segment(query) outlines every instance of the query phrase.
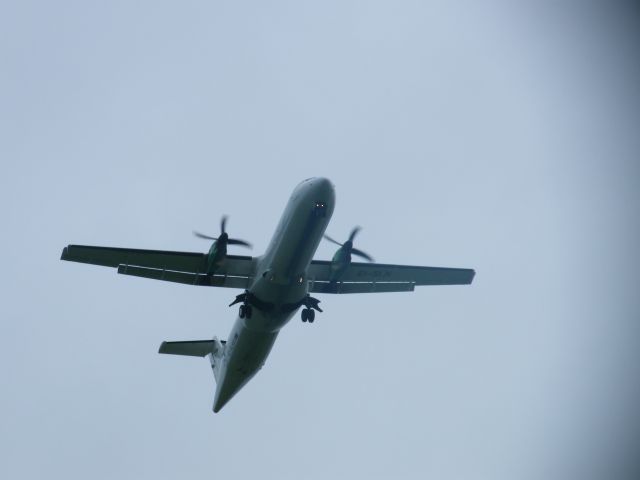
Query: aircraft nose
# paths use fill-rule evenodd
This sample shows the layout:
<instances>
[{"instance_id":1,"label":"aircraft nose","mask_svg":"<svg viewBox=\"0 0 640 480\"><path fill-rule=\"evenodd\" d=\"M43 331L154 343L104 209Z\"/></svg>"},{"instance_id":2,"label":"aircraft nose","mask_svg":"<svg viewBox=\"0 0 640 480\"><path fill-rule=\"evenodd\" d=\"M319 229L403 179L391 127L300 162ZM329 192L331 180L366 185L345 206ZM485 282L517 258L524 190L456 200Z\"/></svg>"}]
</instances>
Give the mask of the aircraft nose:
<instances>
[{"instance_id":1,"label":"aircraft nose","mask_svg":"<svg viewBox=\"0 0 640 480\"><path fill-rule=\"evenodd\" d=\"M313 179L314 186L316 187L316 191L324 197L324 198L331 199L334 197L335 193L333 184L327 178L321 177L317 177Z\"/></svg>"}]
</instances>

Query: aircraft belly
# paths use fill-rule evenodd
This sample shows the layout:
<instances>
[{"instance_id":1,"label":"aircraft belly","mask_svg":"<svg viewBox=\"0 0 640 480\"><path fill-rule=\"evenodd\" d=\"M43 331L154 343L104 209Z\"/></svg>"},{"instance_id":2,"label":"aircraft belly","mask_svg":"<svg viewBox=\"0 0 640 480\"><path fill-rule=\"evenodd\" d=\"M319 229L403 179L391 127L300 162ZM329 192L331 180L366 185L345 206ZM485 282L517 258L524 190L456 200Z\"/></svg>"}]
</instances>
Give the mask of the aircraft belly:
<instances>
[{"instance_id":1,"label":"aircraft belly","mask_svg":"<svg viewBox=\"0 0 640 480\"><path fill-rule=\"evenodd\" d=\"M243 319L238 318L232 331L232 335L227 342L222 360L222 368L215 395L213 409L217 413L263 366L276 340L278 331L254 330L247 327Z\"/></svg>"},{"instance_id":2,"label":"aircraft belly","mask_svg":"<svg viewBox=\"0 0 640 480\"><path fill-rule=\"evenodd\" d=\"M267 330L271 331L278 330L284 326L289 320L297 308L293 308L293 305L300 301L306 296L308 285L304 280L302 283L296 282L291 285L284 286L273 283L266 279L261 279L248 290L266 306L262 307L253 308L253 313L251 319L246 319L245 322L248 327L253 330Z\"/></svg>"},{"instance_id":3,"label":"aircraft belly","mask_svg":"<svg viewBox=\"0 0 640 480\"><path fill-rule=\"evenodd\" d=\"M328 218L321 218L314 215L310 208L301 207L293 216L286 230L286 234L274 255L271 267L277 274L276 278L280 277L289 282L295 282L307 267L316 250L328 222Z\"/></svg>"},{"instance_id":4,"label":"aircraft belly","mask_svg":"<svg viewBox=\"0 0 640 480\"><path fill-rule=\"evenodd\" d=\"M304 274L319 244L323 234L332 215L335 198L332 186L327 182L320 182L315 187L306 189L293 195L282 217L273 239L264 257L266 269L262 273L272 282L284 285L290 285L300 281L300 277ZM326 205L326 210L320 215L316 209L319 201Z\"/></svg>"}]
</instances>

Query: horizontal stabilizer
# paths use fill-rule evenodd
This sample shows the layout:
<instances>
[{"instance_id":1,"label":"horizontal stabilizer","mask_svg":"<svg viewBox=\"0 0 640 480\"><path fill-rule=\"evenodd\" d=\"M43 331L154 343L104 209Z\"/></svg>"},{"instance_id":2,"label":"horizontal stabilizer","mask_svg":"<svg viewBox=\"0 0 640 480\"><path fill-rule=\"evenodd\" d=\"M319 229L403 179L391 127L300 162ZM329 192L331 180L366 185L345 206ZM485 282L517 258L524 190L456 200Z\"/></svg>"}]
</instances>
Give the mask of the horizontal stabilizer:
<instances>
[{"instance_id":1,"label":"horizontal stabilizer","mask_svg":"<svg viewBox=\"0 0 640 480\"><path fill-rule=\"evenodd\" d=\"M215 353L216 343L214 340L198 340L196 341L183 341L163 342L160 347L159 353L166 354L203 357L211 353Z\"/></svg>"}]
</instances>

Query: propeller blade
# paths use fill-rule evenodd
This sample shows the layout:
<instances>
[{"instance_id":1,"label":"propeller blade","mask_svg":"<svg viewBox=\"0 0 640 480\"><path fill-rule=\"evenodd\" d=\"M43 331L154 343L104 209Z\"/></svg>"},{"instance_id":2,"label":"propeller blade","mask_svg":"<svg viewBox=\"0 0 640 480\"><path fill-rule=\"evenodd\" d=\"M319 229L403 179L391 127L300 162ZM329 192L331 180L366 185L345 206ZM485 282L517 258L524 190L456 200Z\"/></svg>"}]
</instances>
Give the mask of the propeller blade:
<instances>
[{"instance_id":1,"label":"propeller blade","mask_svg":"<svg viewBox=\"0 0 640 480\"><path fill-rule=\"evenodd\" d=\"M209 240L217 240L217 238L206 235L203 234L196 231L193 231L193 233L196 237Z\"/></svg>"},{"instance_id":2,"label":"propeller blade","mask_svg":"<svg viewBox=\"0 0 640 480\"><path fill-rule=\"evenodd\" d=\"M337 245L341 246L344 244L342 244L330 237L326 234L324 234L324 238L329 241Z\"/></svg>"},{"instance_id":3,"label":"propeller blade","mask_svg":"<svg viewBox=\"0 0 640 480\"><path fill-rule=\"evenodd\" d=\"M228 242L226 242L230 245L237 245L244 246L250 248L252 248L252 245L250 243L243 240L237 239L228 239Z\"/></svg>"},{"instance_id":4,"label":"propeller blade","mask_svg":"<svg viewBox=\"0 0 640 480\"><path fill-rule=\"evenodd\" d=\"M227 215L223 215L223 216L221 219L221 224L220 226L221 234L225 233L226 229L226 225L228 217Z\"/></svg>"},{"instance_id":5,"label":"propeller blade","mask_svg":"<svg viewBox=\"0 0 640 480\"><path fill-rule=\"evenodd\" d=\"M361 227L357 226L353 228L353 229L351 232L348 240L352 242L357 234L361 229Z\"/></svg>"},{"instance_id":6,"label":"propeller blade","mask_svg":"<svg viewBox=\"0 0 640 480\"><path fill-rule=\"evenodd\" d=\"M374 260L371 256L364 252L358 249L354 248L352 248L351 253L365 259L370 262L374 262Z\"/></svg>"}]
</instances>

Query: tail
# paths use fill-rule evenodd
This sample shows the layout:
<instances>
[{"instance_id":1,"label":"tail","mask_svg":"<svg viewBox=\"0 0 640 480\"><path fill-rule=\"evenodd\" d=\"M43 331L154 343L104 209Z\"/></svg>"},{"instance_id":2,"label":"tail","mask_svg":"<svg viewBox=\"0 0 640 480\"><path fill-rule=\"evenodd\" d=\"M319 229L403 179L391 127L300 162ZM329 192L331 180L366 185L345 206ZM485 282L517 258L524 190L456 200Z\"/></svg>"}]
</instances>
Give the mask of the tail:
<instances>
[{"instance_id":1,"label":"tail","mask_svg":"<svg viewBox=\"0 0 640 480\"><path fill-rule=\"evenodd\" d=\"M159 349L159 353L166 354L203 357L208 356L216 380L217 382L222 357L224 352L226 341L220 341L215 337L211 340L179 341L168 342L166 341L162 343Z\"/></svg>"}]
</instances>

